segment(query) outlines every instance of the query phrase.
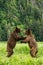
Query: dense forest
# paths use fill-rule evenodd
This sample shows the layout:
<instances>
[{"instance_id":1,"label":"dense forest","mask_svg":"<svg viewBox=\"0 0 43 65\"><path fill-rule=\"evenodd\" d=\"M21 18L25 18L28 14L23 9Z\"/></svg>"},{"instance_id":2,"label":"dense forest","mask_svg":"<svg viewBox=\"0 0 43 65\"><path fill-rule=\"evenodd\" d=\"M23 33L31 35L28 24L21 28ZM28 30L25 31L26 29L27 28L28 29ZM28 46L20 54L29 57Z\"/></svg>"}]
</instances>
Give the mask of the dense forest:
<instances>
[{"instance_id":1,"label":"dense forest","mask_svg":"<svg viewBox=\"0 0 43 65\"><path fill-rule=\"evenodd\" d=\"M35 36L37 41L43 41L43 0L0 0L0 41L5 41L9 38L8 37L12 31L13 31L16 26L23 30L23 31L28 28L31 28L33 32L33 33ZM20 34L23 35L23 32Z\"/></svg>"}]
</instances>

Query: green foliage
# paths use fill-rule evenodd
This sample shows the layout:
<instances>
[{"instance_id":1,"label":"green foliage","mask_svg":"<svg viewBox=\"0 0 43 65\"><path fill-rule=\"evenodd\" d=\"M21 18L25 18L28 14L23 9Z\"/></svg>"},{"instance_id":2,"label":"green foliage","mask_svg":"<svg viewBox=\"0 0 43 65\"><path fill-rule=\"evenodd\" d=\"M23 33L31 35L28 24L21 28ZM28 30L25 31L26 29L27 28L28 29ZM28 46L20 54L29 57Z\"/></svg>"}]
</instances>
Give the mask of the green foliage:
<instances>
[{"instance_id":1,"label":"green foliage","mask_svg":"<svg viewBox=\"0 0 43 65\"><path fill-rule=\"evenodd\" d=\"M6 49L6 45L7 47L6 42L0 42L0 65L25 65L23 64L28 65L43 65L43 42L38 42L38 50L37 57L33 58L32 58L30 54L30 50L28 46L28 44L18 44L21 42L18 42L18 43L14 49L14 54L9 58L6 57L7 54Z\"/></svg>"},{"instance_id":2,"label":"green foliage","mask_svg":"<svg viewBox=\"0 0 43 65\"><path fill-rule=\"evenodd\" d=\"M0 0L0 34L1 32L0 36L0 40L7 40L9 35L11 32L11 30L12 32L17 25L19 27L23 30L27 28L32 28L32 30L35 35L37 40L39 41L43 41L43 0L33 0L35 1L31 0ZM23 32L20 34L23 35ZM23 27L21 27L22 24Z\"/></svg>"}]
</instances>

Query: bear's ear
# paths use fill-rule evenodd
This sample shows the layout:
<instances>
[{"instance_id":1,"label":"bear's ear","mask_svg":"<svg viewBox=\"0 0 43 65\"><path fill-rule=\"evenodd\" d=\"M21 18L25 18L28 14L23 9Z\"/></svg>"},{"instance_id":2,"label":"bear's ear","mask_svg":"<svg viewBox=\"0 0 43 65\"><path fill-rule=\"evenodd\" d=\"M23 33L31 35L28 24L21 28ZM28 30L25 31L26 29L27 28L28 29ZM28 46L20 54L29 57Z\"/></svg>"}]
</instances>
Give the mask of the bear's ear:
<instances>
[{"instance_id":1,"label":"bear's ear","mask_svg":"<svg viewBox=\"0 0 43 65\"><path fill-rule=\"evenodd\" d=\"M17 30L17 27L16 28Z\"/></svg>"},{"instance_id":2,"label":"bear's ear","mask_svg":"<svg viewBox=\"0 0 43 65\"><path fill-rule=\"evenodd\" d=\"M30 29L27 30L30 31Z\"/></svg>"}]
</instances>

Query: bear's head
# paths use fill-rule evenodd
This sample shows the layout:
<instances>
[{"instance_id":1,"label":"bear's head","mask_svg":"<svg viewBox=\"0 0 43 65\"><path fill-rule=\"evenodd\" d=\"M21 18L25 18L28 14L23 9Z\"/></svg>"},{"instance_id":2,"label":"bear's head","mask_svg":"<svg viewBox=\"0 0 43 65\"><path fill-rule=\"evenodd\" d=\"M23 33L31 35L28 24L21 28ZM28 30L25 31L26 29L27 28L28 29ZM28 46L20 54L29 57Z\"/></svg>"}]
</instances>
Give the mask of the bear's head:
<instances>
[{"instance_id":1,"label":"bear's head","mask_svg":"<svg viewBox=\"0 0 43 65\"><path fill-rule=\"evenodd\" d=\"M18 33L20 33L21 29L20 31L20 28L16 27L15 31Z\"/></svg>"},{"instance_id":2,"label":"bear's head","mask_svg":"<svg viewBox=\"0 0 43 65\"><path fill-rule=\"evenodd\" d=\"M26 35L30 35L31 33L31 29L27 29L25 32Z\"/></svg>"}]
</instances>

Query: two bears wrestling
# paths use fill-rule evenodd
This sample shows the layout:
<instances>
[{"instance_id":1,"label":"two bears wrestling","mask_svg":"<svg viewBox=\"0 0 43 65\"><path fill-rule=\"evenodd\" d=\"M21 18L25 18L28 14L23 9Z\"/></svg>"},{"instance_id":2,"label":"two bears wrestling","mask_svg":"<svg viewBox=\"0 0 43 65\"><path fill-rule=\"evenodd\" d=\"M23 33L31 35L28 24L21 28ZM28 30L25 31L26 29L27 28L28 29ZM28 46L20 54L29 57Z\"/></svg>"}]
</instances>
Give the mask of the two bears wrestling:
<instances>
[{"instance_id":1,"label":"two bears wrestling","mask_svg":"<svg viewBox=\"0 0 43 65\"><path fill-rule=\"evenodd\" d=\"M13 49L16 45L16 42L21 40L21 43L26 43L27 41L30 48L30 53L32 57L35 57L38 51L37 44L37 43L32 33L31 29L27 29L25 32L25 33L27 36L25 37L21 37L18 33L22 32L21 31L20 29L16 27L15 29L11 34L8 40L7 47L7 53L8 51L7 57L10 57L13 53Z\"/></svg>"}]
</instances>

